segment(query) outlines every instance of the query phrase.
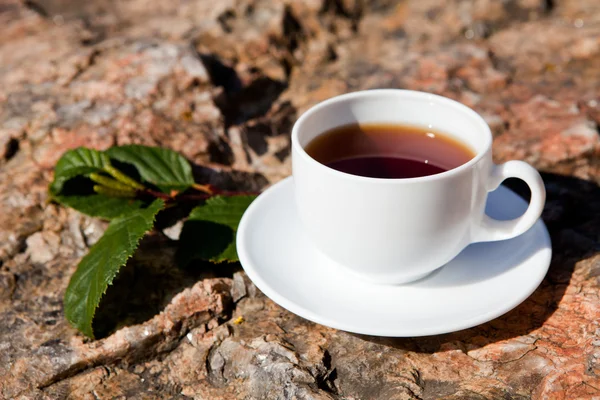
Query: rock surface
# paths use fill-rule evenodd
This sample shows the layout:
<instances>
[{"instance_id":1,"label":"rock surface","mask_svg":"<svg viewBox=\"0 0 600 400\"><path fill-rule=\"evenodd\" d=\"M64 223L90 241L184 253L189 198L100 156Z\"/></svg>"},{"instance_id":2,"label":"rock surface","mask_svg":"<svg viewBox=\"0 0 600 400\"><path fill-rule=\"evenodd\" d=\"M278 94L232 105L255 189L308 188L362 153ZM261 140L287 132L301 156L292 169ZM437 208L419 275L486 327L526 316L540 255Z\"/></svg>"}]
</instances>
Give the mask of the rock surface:
<instances>
[{"instance_id":1,"label":"rock surface","mask_svg":"<svg viewBox=\"0 0 600 400\"><path fill-rule=\"evenodd\" d=\"M0 399L173 399L580 399L600 397L600 14L597 0L448 0L442 4L434 0L290 0L150 1L5 0L0 5L0 386ZM430 91L454 98L481 112L495 132L495 160L524 159L543 171L549 197L543 217L552 235L554 254L550 271L538 290L514 311L481 326L447 335L401 339L363 337L315 325L285 311L261 294L236 266L214 268L203 264L186 271L173 267L174 243L162 234L149 236L104 298L96 326L106 337L90 343L66 323L61 298L78 261L105 229L105 223L46 202L54 163L65 150L82 145L103 149L115 144L137 143L165 146L181 152L195 164L197 181L255 191L290 174L289 133L296 116L317 102L343 92L377 87L396 87Z\"/></svg>"}]
</instances>

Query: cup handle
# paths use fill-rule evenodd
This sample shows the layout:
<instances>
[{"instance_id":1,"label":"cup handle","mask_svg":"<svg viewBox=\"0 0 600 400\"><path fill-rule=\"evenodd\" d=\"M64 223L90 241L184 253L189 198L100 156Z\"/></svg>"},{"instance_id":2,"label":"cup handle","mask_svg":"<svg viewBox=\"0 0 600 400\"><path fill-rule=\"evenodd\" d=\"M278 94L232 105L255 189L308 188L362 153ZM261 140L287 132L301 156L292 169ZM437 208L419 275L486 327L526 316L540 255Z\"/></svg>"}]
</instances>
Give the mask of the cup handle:
<instances>
[{"instance_id":1,"label":"cup handle","mask_svg":"<svg viewBox=\"0 0 600 400\"><path fill-rule=\"evenodd\" d=\"M544 206L546 195L544 183L538 171L524 161L509 161L500 165L494 165L490 177L487 182L488 188L488 192L495 190L506 178L518 178L522 180L529 186L531 193L531 198L528 208L522 216L511 220L502 221L494 219L484 214L483 218L474 236L474 242L493 241L509 239L515 237L524 233L531 228L541 215Z\"/></svg>"}]
</instances>

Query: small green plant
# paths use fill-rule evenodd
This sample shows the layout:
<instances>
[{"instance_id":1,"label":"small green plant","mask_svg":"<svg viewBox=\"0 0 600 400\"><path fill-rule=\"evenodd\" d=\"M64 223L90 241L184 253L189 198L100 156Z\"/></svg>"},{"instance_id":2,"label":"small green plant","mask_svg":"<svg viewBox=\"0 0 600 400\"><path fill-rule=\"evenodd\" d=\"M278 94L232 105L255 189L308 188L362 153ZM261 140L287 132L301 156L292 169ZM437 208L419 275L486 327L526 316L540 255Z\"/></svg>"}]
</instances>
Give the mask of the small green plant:
<instances>
[{"instance_id":1,"label":"small green plant","mask_svg":"<svg viewBox=\"0 0 600 400\"><path fill-rule=\"evenodd\" d=\"M223 191L209 185L201 185L194 182L191 165L182 155L169 149L136 145L111 147L105 151L99 151L82 147L68 151L62 156L56 165L54 179L48 190L52 200L90 216L102 218L111 221L104 234L82 259L71 279L64 297L65 314L70 323L85 335L94 339L92 322L101 298L119 271L136 250L142 237L154 228L156 217L163 210L190 201L198 204L190 213L181 231L177 259L182 264L187 264L196 258L216 262L233 262L238 260L235 244L235 232L242 214L254 199L255 195Z\"/></svg>"}]
</instances>

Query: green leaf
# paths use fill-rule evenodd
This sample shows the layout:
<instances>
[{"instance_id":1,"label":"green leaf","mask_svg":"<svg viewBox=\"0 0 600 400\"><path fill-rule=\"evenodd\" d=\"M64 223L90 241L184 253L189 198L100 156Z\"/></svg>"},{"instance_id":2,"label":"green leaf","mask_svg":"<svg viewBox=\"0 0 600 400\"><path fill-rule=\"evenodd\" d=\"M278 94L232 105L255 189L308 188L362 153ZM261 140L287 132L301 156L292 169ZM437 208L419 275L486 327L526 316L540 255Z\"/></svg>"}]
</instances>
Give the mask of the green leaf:
<instances>
[{"instance_id":1,"label":"green leaf","mask_svg":"<svg viewBox=\"0 0 600 400\"><path fill-rule=\"evenodd\" d=\"M55 168L54 180L50 187L51 193L58 195L67 181L77 176L90 174L90 173L103 171L105 167L110 165L110 160L104 153L96 150L81 147L76 149L70 150L62 155Z\"/></svg>"},{"instance_id":2,"label":"green leaf","mask_svg":"<svg viewBox=\"0 0 600 400\"><path fill-rule=\"evenodd\" d=\"M130 213L141 208L145 204L141 201L127 198L109 197L105 195L95 194L89 195L53 196L53 199L64 206L70 207L80 212L93 217L97 217L110 220L117 217Z\"/></svg>"},{"instance_id":3,"label":"green leaf","mask_svg":"<svg viewBox=\"0 0 600 400\"><path fill-rule=\"evenodd\" d=\"M91 191L91 185L86 184L91 182L79 177L94 176L111 168L110 160L105 153L82 147L65 152L56 165L54 180L50 186L50 195L53 200L91 216L109 219L131 212L142 207L144 203L138 200L123 198L112 197L96 194L92 192L87 193L86 188Z\"/></svg>"},{"instance_id":4,"label":"green leaf","mask_svg":"<svg viewBox=\"0 0 600 400\"><path fill-rule=\"evenodd\" d=\"M91 247L89 252L81 261L71 279L64 298L64 309L66 317L72 325L88 337L93 338L92 320L101 298L121 268L134 253L142 237L153 228L155 217L159 211L164 208L164 202L160 199L155 201L147 208L134 210L129 214L113 219L101 239Z\"/></svg>"},{"instance_id":5,"label":"green leaf","mask_svg":"<svg viewBox=\"0 0 600 400\"><path fill-rule=\"evenodd\" d=\"M142 179L145 181L155 185L162 191L167 193L173 190L182 191L188 189L194 182L191 167L188 161L178 153L169 149L136 145L125 145L127 146L112 147L105 152L109 157L125 163L133 164L137 169Z\"/></svg>"},{"instance_id":6,"label":"green leaf","mask_svg":"<svg viewBox=\"0 0 600 400\"><path fill-rule=\"evenodd\" d=\"M183 227L181 234L177 258L180 265L186 265L194 259L210 260L216 262L228 261L233 262L238 261L235 240L235 235L240 219L247 208L257 196L233 196L229 197L217 196L208 199L205 204L193 209Z\"/></svg>"}]
</instances>

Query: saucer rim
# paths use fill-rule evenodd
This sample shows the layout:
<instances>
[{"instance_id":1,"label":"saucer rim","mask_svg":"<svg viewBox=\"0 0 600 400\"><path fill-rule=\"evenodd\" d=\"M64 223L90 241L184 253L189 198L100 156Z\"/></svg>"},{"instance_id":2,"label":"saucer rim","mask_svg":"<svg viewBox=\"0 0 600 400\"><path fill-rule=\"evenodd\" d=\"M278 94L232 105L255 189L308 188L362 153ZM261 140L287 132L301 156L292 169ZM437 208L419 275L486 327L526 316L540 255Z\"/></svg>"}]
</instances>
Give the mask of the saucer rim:
<instances>
[{"instance_id":1,"label":"saucer rim","mask_svg":"<svg viewBox=\"0 0 600 400\"><path fill-rule=\"evenodd\" d=\"M542 263L546 266L541 268L538 275L531 279L531 289L526 291L520 296L516 297L502 307L450 324L446 323L442 326L433 323L430 329L420 328L412 331L409 327L400 331L396 328L388 329L379 327L374 329L366 326L362 327L358 324L354 325L346 322L339 322L327 317L323 317L287 298L265 281L254 264L250 252L243 243L249 230L248 226L254 215L261 208L261 204L279 190L284 190L287 185L293 185L293 175L272 185L254 200L243 215L237 230L236 245L240 262L245 272L258 289L278 305L303 318L324 326L356 334L386 337L415 337L436 335L454 332L470 328L488 322L505 314L512 310L522 303L536 291L545 277L549 269L552 256L551 238L544 222L540 218L530 229L538 230L544 245L543 251L535 257L544 257L537 262ZM515 192L502 185L501 188L517 196ZM379 284L364 281L365 285L382 286Z\"/></svg>"}]
</instances>

